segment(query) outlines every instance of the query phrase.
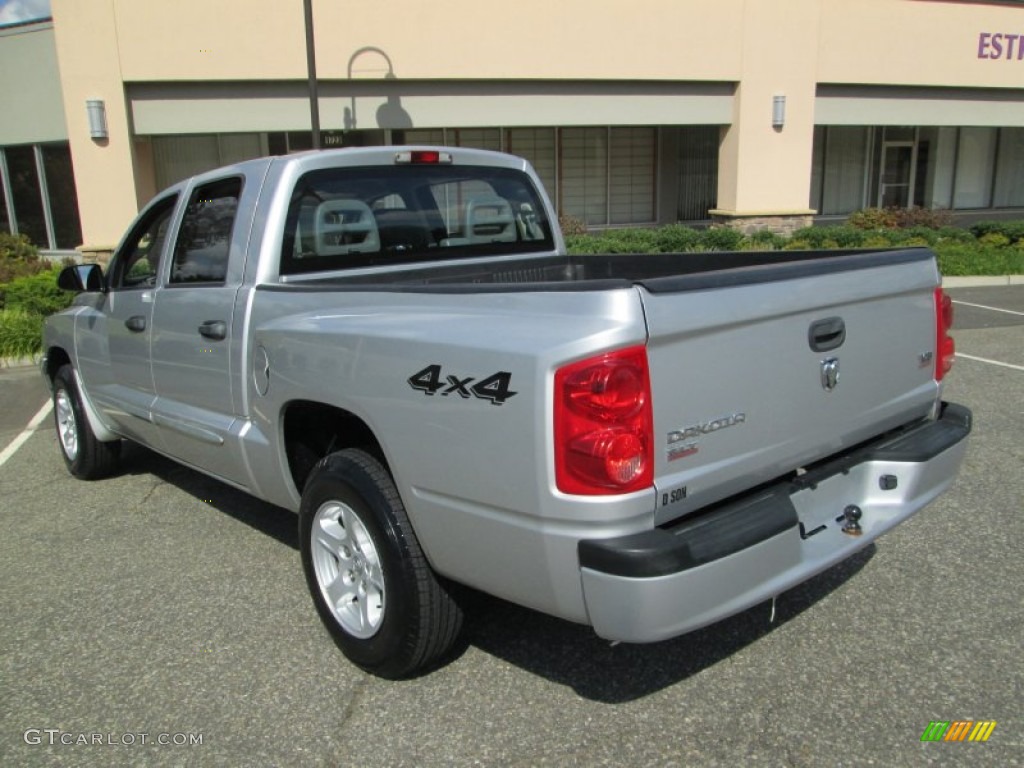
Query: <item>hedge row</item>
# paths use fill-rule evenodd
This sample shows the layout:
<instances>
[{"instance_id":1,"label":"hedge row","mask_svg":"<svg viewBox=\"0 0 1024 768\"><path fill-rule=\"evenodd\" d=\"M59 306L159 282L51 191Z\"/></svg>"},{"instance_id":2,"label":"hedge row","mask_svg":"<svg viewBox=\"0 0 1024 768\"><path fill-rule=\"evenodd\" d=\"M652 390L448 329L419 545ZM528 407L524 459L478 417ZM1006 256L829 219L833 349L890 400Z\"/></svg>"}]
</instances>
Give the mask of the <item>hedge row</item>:
<instances>
[{"instance_id":1,"label":"hedge row","mask_svg":"<svg viewBox=\"0 0 1024 768\"><path fill-rule=\"evenodd\" d=\"M748 236L730 228L716 227L700 230L676 224L655 228L635 228L610 230L589 234L566 235L568 250L575 254L620 253L675 253L746 250L787 250L902 247L927 246L936 252L944 275L991 275L1024 274L1024 221L982 222L967 230L946 225L935 228L919 225L902 227L868 228L853 225L810 227L798 230L788 237L764 231Z\"/></svg>"}]
</instances>

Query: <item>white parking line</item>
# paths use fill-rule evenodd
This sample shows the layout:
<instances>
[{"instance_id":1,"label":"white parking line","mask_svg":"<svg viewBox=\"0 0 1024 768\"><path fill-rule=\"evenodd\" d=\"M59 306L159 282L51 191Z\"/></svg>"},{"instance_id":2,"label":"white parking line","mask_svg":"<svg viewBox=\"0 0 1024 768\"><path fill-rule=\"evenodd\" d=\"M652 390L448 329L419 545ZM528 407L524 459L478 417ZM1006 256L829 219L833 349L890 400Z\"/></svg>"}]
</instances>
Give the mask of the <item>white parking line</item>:
<instances>
[{"instance_id":1,"label":"white parking line","mask_svg":"<svg viewBox=\"0 0 1024 768\"><path fill-rule=\"evenodd\" d=\"M32 435L42 422L49 414L52 408L52 402L48 401L33 417L24 430L7 446L0 453L0 466L3 466Z\"/></svg>"},{"instance_id":2,"label":"white parking line","mask_svg":"<svg viewBox=\"0 0 1024 768\"><path fill-rule=\"evenodd\" d=\"M1024 366L1016 365L984 358L968 355L958 351L956 354L956 358L961 358L984 363L1007 368L1020 371L1024 371Z\"/></svg>"},{"instance_id":3,"label":"white parking line","mask_svg":"<svg viewBox=\"0 0 1024 768\"><path fill-rule=\"evenodd\" d=\"M982 309L996 312L1000 312L1020 316L1024 316L1024 312L1017 311L983 305L956 300L952 303L959 305Z\"/></svg>"}]
</instances>

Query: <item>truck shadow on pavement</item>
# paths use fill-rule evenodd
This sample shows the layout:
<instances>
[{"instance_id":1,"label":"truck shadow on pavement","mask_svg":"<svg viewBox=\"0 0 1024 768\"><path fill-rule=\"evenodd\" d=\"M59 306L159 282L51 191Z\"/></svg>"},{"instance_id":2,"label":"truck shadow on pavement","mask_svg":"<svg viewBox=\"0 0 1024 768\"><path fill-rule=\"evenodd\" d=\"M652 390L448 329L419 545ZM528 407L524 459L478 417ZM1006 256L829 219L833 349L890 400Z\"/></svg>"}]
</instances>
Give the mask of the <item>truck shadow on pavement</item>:
<instances>
[{"instance_id":1,"label":"truck shadow on pavement","mask_svg":"<svg viewBox=\"0 0 1024 768\"><path fill-rule=\"evenodd\" d=\"M465 597L467 643L522 669L573 689L580 697L604 703L623 703L643 698L698 674L780 628L838 588L860 571L874 555L877 547L872 543L846 560L777 597L774 622L770 623L771 601L766 601L741 613L678 638L652 644L612 644L597 637L590 628L561 620L474 591Z\"/></svg>"},{"instance_id":2,"label":"truck shadow on pavement","mask_svg":"<svg viewBox=\"0 0 1024 768\"><path fill-rule=\"evenodd\" d=\"M208 504L214 509L266 535L298 552L299 547L297 517L289 511L256 498L247 493L178 463L146 448L125 440L122 445L121 472L136 475L151 475Z\"/></svg>"},{"instance_id":3,"label":"truck shadow on pavement","mask_svg":"<svg viewBox=\"0 0 1024 768\"><path fill-rule=\"evenodd\" d=\"M623 703L643 698L700 673L785 625L848 581L869 562L877 550L873 544L814 578L778 596L774 623L769 623L770 601L712 625L672 640L643 645L627 644L613 645L597 637L590 628L545 615L468 588L455 588L466 613L464 638L434 674L445 674L444 666L456 663L470 646L552 682L572 688L581 697L603 703ZM148 474L210 504L216 510L268 536L297 552L299 547L296 517L291 513L134 444L125 443L121 471L135 475ZM347 663L339 655L338 664Z\"/></svg>"}]
</instances>

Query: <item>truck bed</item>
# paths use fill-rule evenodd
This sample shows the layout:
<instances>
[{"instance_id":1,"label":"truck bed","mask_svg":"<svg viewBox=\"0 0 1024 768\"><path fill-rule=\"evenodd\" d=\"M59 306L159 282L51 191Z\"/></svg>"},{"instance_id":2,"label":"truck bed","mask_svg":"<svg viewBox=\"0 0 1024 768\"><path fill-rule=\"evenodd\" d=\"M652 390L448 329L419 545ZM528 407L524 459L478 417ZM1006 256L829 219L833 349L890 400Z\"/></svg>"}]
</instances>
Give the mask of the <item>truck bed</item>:
<instances>
[{"instance_id":1,"label":"truck bed","mask_svg":"<svg viewBox=\"0 0 1024 768\"><path fill-rule=\"evenodd\" d=\"M652 293L666 293L778 281L929 260L933 257L928 249L920 247L893 250L703 252L697 253L553 255L523 258L503 258L395 267L286 278L289 284L332 290L382 288L390 291L399 290L457 292L547 290L594 290L618 288L639 284Z\"/></svg>"}]
</instances>

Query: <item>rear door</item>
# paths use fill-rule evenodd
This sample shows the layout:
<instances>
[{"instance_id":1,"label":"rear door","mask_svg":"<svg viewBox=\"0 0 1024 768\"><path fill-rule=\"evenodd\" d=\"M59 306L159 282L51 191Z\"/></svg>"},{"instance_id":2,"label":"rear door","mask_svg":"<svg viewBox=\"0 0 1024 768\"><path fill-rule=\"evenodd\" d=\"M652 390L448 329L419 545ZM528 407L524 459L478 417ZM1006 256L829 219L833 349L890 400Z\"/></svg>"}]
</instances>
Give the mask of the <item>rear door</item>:
<instances>
[{"instance_id":1,"label":"rear door","mask_svg":"<svg viewBox=\"0 0 1024 768\"><path fill-rule=\"evenodd\" d=\"M153 316L152 367L156 396L152 413L166 451L177 459L245 487L249 485L237 438L244 423L234 384L241 355L238 329L233 327L234 307L240 287L248 227L239 223L252 217L242 209L243 199L247 209L252 207L256 190L245 190L244 176L237 174L193 184L170 255L166 284L157 297Z\"/></svg>"},{"instance_id":2,"label":"rear door","mask_svg":"<svg viewBox=\"0 0 1024 768\"><path fill-rule=\"evenodd\" d=\"M934 377L935 316L933 292L939 277L926 251L922 259L839 272L807 266L802 277L745 282L741 276L730 282L680 291L641 290L650 333L649 354L656 439L656 481L661 522L784 475L928 413L938 393Z\"/></svg>"}]
</instances>

